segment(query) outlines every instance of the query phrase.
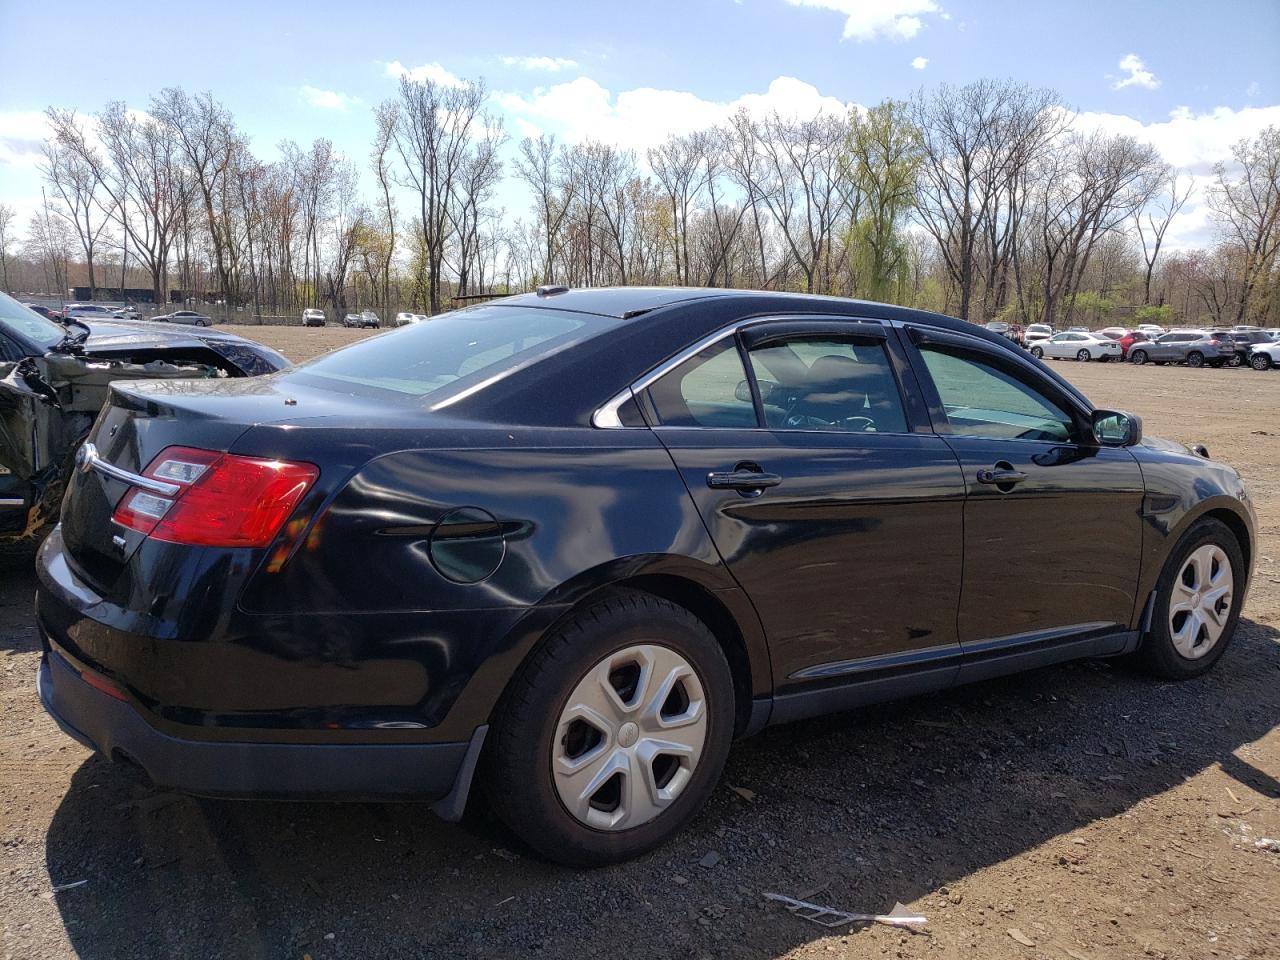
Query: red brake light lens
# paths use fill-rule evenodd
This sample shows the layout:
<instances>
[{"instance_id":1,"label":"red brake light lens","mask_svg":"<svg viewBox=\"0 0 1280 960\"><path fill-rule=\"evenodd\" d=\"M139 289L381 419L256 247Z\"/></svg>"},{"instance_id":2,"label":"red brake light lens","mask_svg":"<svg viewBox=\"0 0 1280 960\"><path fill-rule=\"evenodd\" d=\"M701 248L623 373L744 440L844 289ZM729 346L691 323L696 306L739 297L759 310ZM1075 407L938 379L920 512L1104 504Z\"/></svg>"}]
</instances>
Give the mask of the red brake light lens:
<instances>
[{"instance_id":1,"label":"red brake light lens","mask_svg":"<svg viewBox=\"0 0 1280 960\"><path fill-rule=\"evenodd\" d=\"M239 456L194 448L170 447L161 452L146 469L143 475L177 485L180 490L170 498L135 488L125 495L113 513L114 522L167 542L220 547L267 547L319 474L318 468L311 464Z\"/></svg>"}]
</instances>

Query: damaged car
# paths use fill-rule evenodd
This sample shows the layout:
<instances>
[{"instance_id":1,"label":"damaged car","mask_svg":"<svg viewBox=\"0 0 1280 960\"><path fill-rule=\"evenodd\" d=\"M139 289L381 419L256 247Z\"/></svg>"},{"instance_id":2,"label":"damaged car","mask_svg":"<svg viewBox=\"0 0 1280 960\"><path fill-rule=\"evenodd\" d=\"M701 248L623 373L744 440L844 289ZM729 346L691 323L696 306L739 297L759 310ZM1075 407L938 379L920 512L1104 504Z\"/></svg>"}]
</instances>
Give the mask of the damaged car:
<instances>
[{"instance_id":1,"label":"damaged car","mask_svg":"<svg viewBox=\"0 0 1280 960\"><path fill-rule=\"evenodd\" d=\"M37 535L56 520L65 483L77 451L103 405L111 382L126 380L183 380L256 376L288 367L288 360L269 348L230 334L206 330L176 331L122 321L86 323L73 317L63 325L51 321L0 292L0 542Z\"/></svg>"}]
</instances>

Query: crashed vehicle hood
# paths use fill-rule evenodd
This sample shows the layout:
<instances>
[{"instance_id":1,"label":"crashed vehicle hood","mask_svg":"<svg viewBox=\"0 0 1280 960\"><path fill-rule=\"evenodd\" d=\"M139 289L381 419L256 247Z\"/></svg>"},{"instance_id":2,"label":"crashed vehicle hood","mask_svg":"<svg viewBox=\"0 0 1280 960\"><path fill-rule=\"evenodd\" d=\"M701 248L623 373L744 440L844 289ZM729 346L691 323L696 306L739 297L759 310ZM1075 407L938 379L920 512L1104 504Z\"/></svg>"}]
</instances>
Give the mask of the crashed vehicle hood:
<instances>
[{"instance_id":1,"label":"crashed vehicle hood","mask_svg":"<svg viewBox=\"0 0 1280 960\"><path fill-rule=\"evenodd\" d=\"M86 357L119 358L142 351L211 350L233 365L245 376L257 376L289 367L290 363L279 353L264 345L230 333L204 328L175 328L142 321L137 322L121 321L102 322L81 320L92 332L82 345Z\"/></svg>"}]
</instances>

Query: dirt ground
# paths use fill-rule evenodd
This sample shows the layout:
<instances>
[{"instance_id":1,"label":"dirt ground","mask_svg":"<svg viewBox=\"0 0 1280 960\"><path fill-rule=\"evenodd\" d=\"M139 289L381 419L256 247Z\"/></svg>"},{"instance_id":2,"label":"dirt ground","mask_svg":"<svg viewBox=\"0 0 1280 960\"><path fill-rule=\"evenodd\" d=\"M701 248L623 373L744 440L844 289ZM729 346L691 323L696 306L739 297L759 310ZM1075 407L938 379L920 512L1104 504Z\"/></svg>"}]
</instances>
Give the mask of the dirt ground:
<instances>
[{"instance_id":1,"label":"dirt ground","mask_svg":"<svg viewBox=\"0 0 1280 960\"><path fill-rule=\"evenodd\" d=\"M1077 663L869 710L778 728L735 746L723 783L705 812L675 841L634 863L590 873L553 867L529 857L482 813L462 827L443 824L421 806L289 804L198 800L152 789L129 771L103 762L60 733L39 707L34 688L38 644L31 617L31 550L0 554L0 957L179 958L571 957L1130 958L1280 957L1280 855L1255 845L1280 834L1280 373L1065 363L1059 367L1097 403L1138 412L1150 434L1206 443L1212 454L1240 467L1257 502L1262 534L1256 576L1233 647L1210 677L1184 684L1155 683L1114 662ZM765 891L804 896L849 911L888 911L897 901L929 917L922 933L877 926L823 929L761 899ZM364 335L343 329L243 328L298 360Z\"/></svg>"}]
</instances>

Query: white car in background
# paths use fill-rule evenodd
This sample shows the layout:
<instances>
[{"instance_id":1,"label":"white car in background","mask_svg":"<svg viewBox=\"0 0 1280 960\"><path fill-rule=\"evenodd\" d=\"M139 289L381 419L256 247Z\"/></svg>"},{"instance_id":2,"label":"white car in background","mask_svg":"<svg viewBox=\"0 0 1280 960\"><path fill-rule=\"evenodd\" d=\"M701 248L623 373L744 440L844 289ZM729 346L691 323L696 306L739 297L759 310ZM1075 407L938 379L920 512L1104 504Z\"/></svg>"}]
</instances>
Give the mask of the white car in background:
<instances>
[{"instance_id":1,"label":"white car in background","mask_svg":"<svg viewBox=\"0 0 1280 960\"><path fill-rule=\"evenodd\" d=\"M1149 338L1153 339L1167 332L1161 325L1149 324L1139 324L1134 329L1147 334Z\"/></svg>"},{"instance_id":2,"label":"white car in background","mask_svg":"<svg viewBox=\"0 0 1280 960\"><path fill-rule=\"evenodd\" d=\"M1253 344L1249 350L1248 363L1253 369L1261 371L1280 366L1280 341L1268 344L1264 343Z\"/></svg>"},{"instance_id":3,"label":"white car in background","mask_svg":"<svg viewBox=\"0 0 1280 960\"><path fill-rule=\"evenodd\" d=\"M1105 362L1113 359L1119 361L1123 359L1123 349L1118 342L1097 334L1087 332L1067 331L1036 343L1029 350L1036 358L1073 359L1080 361L1098 360Z\"/></svg>"},{"instance_id":4,"label":"white car in background","mask_svg":"<svg viewBox=\"0 0 1280 960\"><path fill-rule=\"evenodd\" d=\"M408 312L400 312L395 315L394 324L397 327L412 324L420 322L424 318L419 315Z\"/></svg>"},{"instance_id":5,"label":"white car in background","mask_svg":"<svg viewBox=\"0 0 1280 960\"><path fill-rule=\"evenodd\" d=\"M1027 326L1024 332L1024 345L1028 350L1037 343L1045 341L1052 337L1054 333L1053 328L1047 324L1034 323Z\"/></svg>"}]
</instances>

